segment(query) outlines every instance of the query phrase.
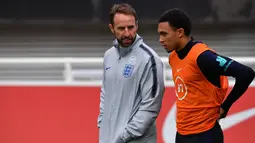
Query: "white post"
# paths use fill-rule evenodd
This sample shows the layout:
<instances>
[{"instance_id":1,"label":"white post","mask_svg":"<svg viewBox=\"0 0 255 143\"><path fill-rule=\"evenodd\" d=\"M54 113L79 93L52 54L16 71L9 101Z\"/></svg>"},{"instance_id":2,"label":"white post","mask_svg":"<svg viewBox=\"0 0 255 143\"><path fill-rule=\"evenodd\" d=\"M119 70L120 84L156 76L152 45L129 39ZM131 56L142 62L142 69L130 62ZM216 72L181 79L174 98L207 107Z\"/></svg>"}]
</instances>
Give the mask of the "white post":
<instances>
[{"instance_id":1,"label":"white post","mask_svg":"<svg viewBox=\"0 0 255 143\"><path fill-rule=\"evenodd\" d=\"M167 76L167 73L166 72L167 68L166 67L168 63L168 58L166 57L161 57L161 59L163 63L163 70L164 82L166 86L167 82L167 78L166 80Z\"/></svg>"},{"instance_id":2,"label":"white post","mask_svg":"<svg viewBox=\"0 0 255 143\"><path fill-rule=\"evenodd\" d=\"M72 68L70 60L67 58L65 62L65 68L64 75L65 81L68 85L69 84L73 81L72 75L71 71L72 73Z\"/></svg>"}]
</instances>

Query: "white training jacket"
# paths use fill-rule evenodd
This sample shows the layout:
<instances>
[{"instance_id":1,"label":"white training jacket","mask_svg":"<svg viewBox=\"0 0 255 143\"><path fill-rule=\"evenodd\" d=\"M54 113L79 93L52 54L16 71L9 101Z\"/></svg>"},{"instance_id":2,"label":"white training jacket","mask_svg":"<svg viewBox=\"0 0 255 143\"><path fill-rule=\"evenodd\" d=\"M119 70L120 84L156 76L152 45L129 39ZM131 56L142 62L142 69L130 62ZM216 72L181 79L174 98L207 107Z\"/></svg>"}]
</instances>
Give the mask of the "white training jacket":
<instances>
[{"instance_id":1,"label":"white training jacket","mask_svg":"<svg viewBox=\"0 0 255 143\"><path fill-rule=\"evenodd\" d=\"M117 40L114 41L114 46L105 52L103 66L104 70L100 98L100 114L98 118L99 136L99 143L156 143L157 138L156 125L155 121L160 111L162 102L163 95L165 90L163 72L163 64L159 56L155 52L155 51L144 43L142 38L137 33L135 42L130 47L124 48L119 48Z\"/></svg>"}]
</instances>

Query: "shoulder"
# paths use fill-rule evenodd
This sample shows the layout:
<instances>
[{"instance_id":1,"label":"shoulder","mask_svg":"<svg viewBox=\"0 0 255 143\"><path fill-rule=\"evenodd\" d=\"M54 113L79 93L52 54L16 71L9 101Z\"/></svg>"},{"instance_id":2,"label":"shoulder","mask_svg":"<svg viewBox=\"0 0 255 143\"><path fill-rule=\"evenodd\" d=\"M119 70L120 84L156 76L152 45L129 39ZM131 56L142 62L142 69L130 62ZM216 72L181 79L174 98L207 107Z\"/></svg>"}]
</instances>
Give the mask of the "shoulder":
<instances>
[{"instance_id":1,"label":"shoulder","mask_svg":"<svg viewBox=\"0 0 255 143\"><path fill-rule=\"evenodd\" d=\"M110 48L104 53L103 61L103 65L111 61L110 57L114 57L115 53L116 55L115 47L114 46Z\"/></svg>"},{"instance_id":2,"label":"shoulder","mask_svg":"<svg viewBox=\"0 0 255 143\"><path fill-rule=\"evenodd\" d=\"M200 53L198 57L207 58L218 56L216 55L218 54L213 51L209 50L207 50L203 51L202 53Z\"/></svg>"},{"instance_id":3,"label":"shoulder","mask_svg":"<svg viewBox=\"0 0 255 143\"><path fill-rule=\"evenodd\" d=\"M215 61L215 62L220 59L221 59L221 55L220 57L215 51L210 50L206 50L204 51L198 55L197 62L211 62Z\"/></svg>"},{"instance_id":4,"label":"shoulder","mask_svg":"<svg viewBox=\"0 0 255 143\"><path fill-rule=\"evenodd\" d=\"M220 55L213 51L207 50L205 51L198 56L197 60L197 64L201 66L207 66L216 68L217 67L225 67L223 66L227 64L225 63L232 62L232 59L229 58L225 56Z\"/></svg>"},{"instance_id":5,"label":"shoulder","mask_svg":"<svg viewBox=\"0 0 255 143\"><path fill-rule=\"evenodd\" d=\"M196 43L191 49L189 53L190 56L192 56L196 58L202 53L203 53L203 52L208 50L213 51L213 50L209 48L206 44L202 43Z\"/></svg>"},{"instance_id":6,"label":"shoulder","mask_svg":"<svg viewBox=\"0 0 255 143\"><path fill-rule=\"evenodd\" d=\"M104 54L104 58L108 57L108 56L113 54L115 50L115 47L113 46L107 50Z\"/></svg>"},{"instance_id":7,"label":"shoulder","mask_svg":"<svg viewBox=\"0 0 255 143\"><path fill-rule=\"evenodd\" d=\"M158 63L159 62L161 63L162 62L160 57L151 47L144 43L143 43L139 46L138 50L139 48L139 57L143 57L144 61L146 62L150 62L150 61Z\"/></svg>"},{"instance_id":8,"label":"shoulder","mask_svg":"<svg viewBox=\"0 0 255 143\"><path fill-rule=\"evenodd\" d=\"M112 47L105 51L104 56L107 56L111 54L115 51L115 47L113 45Z\"/></svg>"}]
</instances>

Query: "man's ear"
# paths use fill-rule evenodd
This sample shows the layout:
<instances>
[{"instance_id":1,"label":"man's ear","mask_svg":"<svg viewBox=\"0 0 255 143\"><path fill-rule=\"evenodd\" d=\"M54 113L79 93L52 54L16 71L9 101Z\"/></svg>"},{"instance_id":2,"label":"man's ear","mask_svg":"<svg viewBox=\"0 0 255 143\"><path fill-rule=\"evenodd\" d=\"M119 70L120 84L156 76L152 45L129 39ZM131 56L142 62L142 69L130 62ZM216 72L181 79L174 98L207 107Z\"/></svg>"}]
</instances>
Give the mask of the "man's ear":
<instances>
[{"instance_id":1,"label":"man's ear","mask_svg":"<svg viewBox=\"0 0 255 143\"><path fill-rule=\"evenodd\" d=\"M136 21L137 31L139 28L138 21Z\"/></svg>"},{"instance_id":2,"label":"man's ear","mask_svg":"<svg viewBox=\"0 0 255 143\"><path fill-rule=\"evenodd\" d=\"M183 37L185 35L184 30L183 28L179 28L177 31L178 35L179 38Z\"/></svg>"},{"instance_id":3,"label":"man's ear","mask_svg":"<svg viewBox=\"0 0 255 143\"><path fill-rule=\"evenodd\" d=\"M112 33L114 33L114 29L112 24L109 24L109 27Z\"/></svg>"}]
</instances>

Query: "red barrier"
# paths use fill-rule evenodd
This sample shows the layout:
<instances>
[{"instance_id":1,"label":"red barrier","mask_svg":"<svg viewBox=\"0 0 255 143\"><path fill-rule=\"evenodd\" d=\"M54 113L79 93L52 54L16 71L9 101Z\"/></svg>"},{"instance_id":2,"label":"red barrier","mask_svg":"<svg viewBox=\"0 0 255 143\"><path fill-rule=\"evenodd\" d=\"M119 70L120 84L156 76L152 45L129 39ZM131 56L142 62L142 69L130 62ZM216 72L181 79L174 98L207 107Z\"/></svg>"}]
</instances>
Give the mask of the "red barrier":
<instances>
[{"instance_id":1,"label":"red barrier","mask_svg":"<svg viewBox=\"0 0 255 143\"><path fill-rule=\"evenodd\" d=\"M93 88L89 87L0 87L0 143L98 143L97 117L99 112L99 93L100 89L97 87ZM255 118L254 116L224 131L226 143L253 143L254 141L253 137L254 133L253 132L255 125ZM172 88L167 88L164 98L163 105L160 115L157 121L158 125L159 143L163 143L162 129L165 122L166 117L174 103L175 95ZM255 88L250 88L245 94L233 107L229 113L229 115L251 108L255 108L255 95L254 97ZM168 136L174 136L172 134Z\"/></svg>"}]
</instances>

